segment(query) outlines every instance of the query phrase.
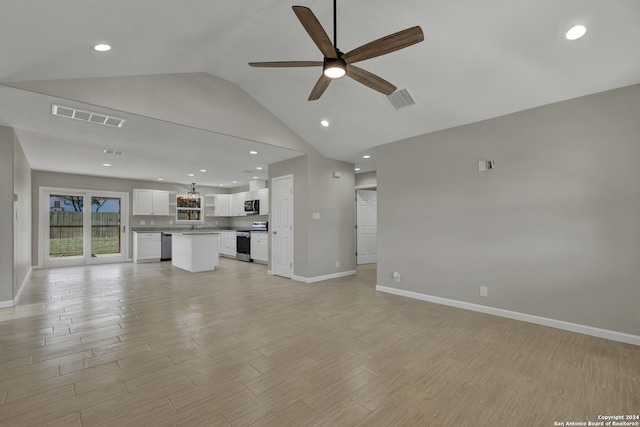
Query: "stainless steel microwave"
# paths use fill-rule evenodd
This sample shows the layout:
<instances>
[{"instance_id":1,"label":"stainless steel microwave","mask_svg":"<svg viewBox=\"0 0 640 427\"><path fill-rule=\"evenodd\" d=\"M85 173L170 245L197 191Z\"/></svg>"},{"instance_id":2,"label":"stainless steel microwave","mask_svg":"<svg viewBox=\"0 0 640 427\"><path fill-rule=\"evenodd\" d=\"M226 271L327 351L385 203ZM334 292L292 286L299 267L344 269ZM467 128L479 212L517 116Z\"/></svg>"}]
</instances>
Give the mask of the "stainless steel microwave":
<instances>
[{"instance_id":1,"label":"stainless steel microwave","mask_svg":"<svg viewBox=\"0 0 640 427\"><path fill-rule=\"evenodd\" d=\"M255 215L259 214L259 200L249 200L244 202L244 211L246 215Z\"/></svg>"}]
</instances>

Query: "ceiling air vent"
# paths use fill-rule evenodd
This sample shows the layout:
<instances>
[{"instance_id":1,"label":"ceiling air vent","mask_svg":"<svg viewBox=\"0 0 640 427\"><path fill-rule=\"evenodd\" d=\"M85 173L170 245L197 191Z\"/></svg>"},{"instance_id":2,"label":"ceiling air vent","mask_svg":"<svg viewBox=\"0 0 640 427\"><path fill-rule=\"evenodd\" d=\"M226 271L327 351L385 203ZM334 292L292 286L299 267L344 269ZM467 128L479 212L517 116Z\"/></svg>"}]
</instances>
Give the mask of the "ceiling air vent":
<instances>
[{"instance_id":1,"label":"ceiling air vent","mask_svg":"<svg viewBox=\"0 0 640 427\"><path fill-rule=\"evenodd\" d=\"M391 105L394 110L399 110L417 104L407 89L401 89L387 96L387 100L389 101Z\"/></svg>"},{"instance_id":2,"label":"ceiling air vent","mask_svg":"<svg viewBox=\"0 0 640 427\"><path fill-rule=\"evenodd\" d=\"M105 149L103 152L106 154L108 154L116 156L121 156L125 154L123 151L116 150L112 149Z\"/></svg>"},{"instance_id":3,"label":"ceiling air vent","mask_svg":"<svg viewBox=\"0 0 640 427\"><path fill-rule=\"evenodd\" d=\"M80 110L74 108L61 106L53 104L52 107L52 114L56 116L64 117L114 127L121 128L124 124L126 120L124 119L86 111Z\"/></svg>"}]
</instances>

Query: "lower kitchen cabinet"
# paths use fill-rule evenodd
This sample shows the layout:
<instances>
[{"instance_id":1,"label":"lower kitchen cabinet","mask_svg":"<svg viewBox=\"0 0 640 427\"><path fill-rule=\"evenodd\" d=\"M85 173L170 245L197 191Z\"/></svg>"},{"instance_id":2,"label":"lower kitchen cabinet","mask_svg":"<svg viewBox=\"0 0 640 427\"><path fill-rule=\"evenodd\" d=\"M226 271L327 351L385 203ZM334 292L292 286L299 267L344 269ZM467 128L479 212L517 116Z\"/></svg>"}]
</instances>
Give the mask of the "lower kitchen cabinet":
<instances>
[{"instance_id":1,"label":"lower kitchen cabinet","mask_svg":"<svg viewBox=\"0 0 640 427\"><path fill-rule=\"evenodd\" d=\"M137 263L141 262L160 261L161 255L161 232L133 232L133 261Z\"/></svg>"},{"instance_id":2,"label":"lower kitchen cabinet","mask_svg":"<svg viewBox=\"0 0 640 427\"><path fill-rule=\"evenodd\" d=\"M251 258L256 261L267 263L268 261L268 234L265 232L251 232Z\"/></svg>"},{"instance_id":3,"label":"lower kitchen cabinet","mask_svg":"<svg viewBox=\"0 0 640 427\"><path fill-rule=\"evenodd\" d=\"M236 256L237 248L236 231L224 231L220 233L220 255L235 258Z\"/></svg>"}]
</instances>

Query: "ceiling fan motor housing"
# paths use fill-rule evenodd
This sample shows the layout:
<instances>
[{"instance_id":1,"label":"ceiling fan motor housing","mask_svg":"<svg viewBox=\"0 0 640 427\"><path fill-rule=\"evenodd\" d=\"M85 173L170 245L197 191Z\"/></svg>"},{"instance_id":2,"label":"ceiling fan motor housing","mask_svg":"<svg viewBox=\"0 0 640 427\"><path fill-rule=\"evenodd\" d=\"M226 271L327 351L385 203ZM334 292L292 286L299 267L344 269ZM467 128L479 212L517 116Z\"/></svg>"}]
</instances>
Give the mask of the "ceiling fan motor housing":
<instances>
[{"instance_id":1,"label":"ceiling fan motor housing","mask_svg":"<svg viewBox=\"0 0 640 427\"><path fill-rule=\"evenodd\" d=\"M336 58L328 58L324 58L323 72L327 77L335 79L345 77L347 70L347 64L345 60L340 57Z\"/></svg>"}]
</instances>

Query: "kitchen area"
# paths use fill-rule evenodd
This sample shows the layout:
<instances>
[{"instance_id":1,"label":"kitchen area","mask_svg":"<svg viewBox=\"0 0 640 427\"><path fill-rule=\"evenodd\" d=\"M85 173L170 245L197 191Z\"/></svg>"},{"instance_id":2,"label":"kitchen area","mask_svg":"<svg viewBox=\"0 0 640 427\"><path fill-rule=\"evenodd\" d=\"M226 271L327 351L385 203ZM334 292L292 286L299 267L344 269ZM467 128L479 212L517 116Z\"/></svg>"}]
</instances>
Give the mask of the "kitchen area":
<instances>
[{"instance_id":1,"label":"kitchen area","mask_svg":"<svg viewBox=\"0 0 640 427\"><path fill-rule=\"evenodd\" d=\"M219 257L231 258L239 261L268 264L269 255L268 234L269 192L265 181L250 181L248 191L229 193L206 193L202 195L197 191L195 182L185 194L166 190L133 188L132 193L132 215L133 263L170 261L173 266L192 272L207 271L214 270L219 262Z\"/></svg>"}]
</instances>

